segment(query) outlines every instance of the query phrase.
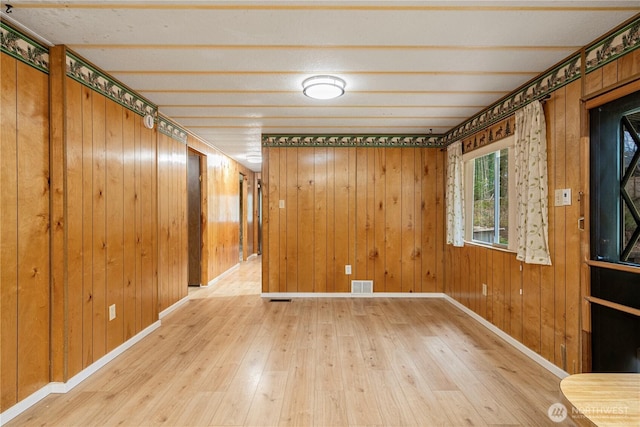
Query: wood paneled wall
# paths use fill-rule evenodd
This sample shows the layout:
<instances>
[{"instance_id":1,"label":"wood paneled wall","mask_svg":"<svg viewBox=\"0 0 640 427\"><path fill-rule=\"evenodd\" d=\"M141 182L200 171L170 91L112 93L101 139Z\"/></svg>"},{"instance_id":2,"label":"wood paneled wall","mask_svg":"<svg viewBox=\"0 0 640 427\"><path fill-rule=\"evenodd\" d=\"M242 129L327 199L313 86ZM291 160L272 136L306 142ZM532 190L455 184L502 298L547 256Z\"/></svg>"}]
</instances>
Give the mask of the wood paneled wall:
<instances>
[{"instance_id":1,"label":"wood paneled wall","mask_svg":"<svg viewBox=\"0 0 640 427\"><path fill-rule=\"evenodd\" d=\"M48 98L49 84L47 75L3 53L0 57L0 118L1 122L0 143L0 343L0 413L49 383L50 278L49 249L50 226L49 205L49 107Z\"/></svg>"},{"instance_id":2,"label":"wood paneled wall","mask_svg":"<svg viewBox=\"0 0 640 427\"><path fill-rule=\"evenodd\" d=\"M254 221L253 211L246 209L249 197L255 200L255 186L249 184L255 181L255 173L239 164L221 152L193 136L188 135L188 146L206 157L206 167L203 173L203 189L206 193L207 212L204 250L207 254L206 274L203 278L202 284L208 283L239 263L240 255L240 223L245 222L247 228L243 234L244 238L243 248L250 255L255 252L254 238L250 228ZM244 202L246 218L242 222L239 217L240 173L245 175L247 183Z\"/></svg>"},{"instance_id":3,"label":"wood paneled wall","mask_svg":"<svg viewBox=\"0 0 640 427\"><path fill-rule=\"evenodd\" d=\"M637 79L640 74L640 50L635 50L587 74L584 80L584 96L586 97L601 93L626 82Z\"/></svg>"},{"instance_id":4,"label":"wood paneled wall","mask_svg":"<svg viewBox=\"0 0 640 427\"><path fill-rule=\"evenodd\" d=\"M374 292L442 292L442 267L444 154L439 149L409 148L334 148L330 147L292 148L264 148L263 183L263 292L351 292L350 280L374 280ZM345 265L352 265L352 275L345 275Z\"/></svg>"},{"instance_id":5,"label":"wood paneled wall","mask_svg":"<svg viewBox=\"0 0 640 427\"><path fill-rule=\"evenodd\" d=\"M159 311L162 311L188 295L188 235L187 212L187 144L158 132L158 234L158 299Z\"/></svg>"},{"instance_id":6,"label":"wood paneled wall","mask_svg":"<svg viewBox=\"0 0 640 427\"><path fill-rule=\"evenodd\" d=\"M52 152L52 215L54 219L52 239L52 379L59 382L67 380L157 320L158 308L157 279L157 262L156 132L145 128L141 116L66 76L64 65L65 52L63 47L51 48ZM116 318L109 321L109 308L115 304Z\"/></svg>"},{"instance_id":7,"label":"wood paneled wall","mask_svg":"<svg viewBox=\"0 0 640 427\"><path fill-rule=\"evenodd\" d=\"M547 129L547 141L549 188L549 241L553 266L528 265L515 260L515 254L473 245L457 248L447 245L445 251L446 293L556 365L570 373L580 372L580 269L581 263L580 246L581 232L578 228L580 213L579 193L582 189L580 178L581 168L580 147L581 99L581 81L576 81L552 93L544 106ZM555 207L553 201L554 189L572 188L572 205ZM487 296L482 295L482 283L487 284Z\"/></svg>"},{"instance_id":8,"label":"wood paneled wall","mask_svg":"<svg viewBox=\"0 0 640 427\"><path fill-rule=\"evenodd\" d=\"M49 75L5 54L0 55L0 120L0 240L0 413L6 410L54 380L64 382L159 319L157 313L187 295L186 180L186 144L144 127L142 117L99 93L66 76L64 45L49 49ZM207 200L211 201L204 221L209 241L204 253L210 281L239 262L238 176L240 171L253 183L255 174L195 138L191 143L207 152ZM109 321L109 305L116 305L116 319ZM248 248L253 248L252 233L247 232ZM158 268L162 268L162 282L158 278Z\"/></svg>"}]
</instances>

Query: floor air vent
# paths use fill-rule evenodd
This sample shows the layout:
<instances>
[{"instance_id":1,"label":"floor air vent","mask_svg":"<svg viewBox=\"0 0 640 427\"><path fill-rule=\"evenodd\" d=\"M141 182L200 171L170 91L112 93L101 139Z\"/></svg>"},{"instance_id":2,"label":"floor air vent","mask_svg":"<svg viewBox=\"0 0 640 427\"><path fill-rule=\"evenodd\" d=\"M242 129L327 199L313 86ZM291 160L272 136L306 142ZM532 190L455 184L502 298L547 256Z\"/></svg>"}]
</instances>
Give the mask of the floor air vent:
<instances>
[{"instance_id":1,"label":"floor air vent","mask_svg":"<svg viewBox=\"0 0 640 427\"><path fill-rule=\"evenodd\" d=\"M351 293L355 295L373 295L373 280L352 280L351 283Z\"/></svg>"}]
</instances>

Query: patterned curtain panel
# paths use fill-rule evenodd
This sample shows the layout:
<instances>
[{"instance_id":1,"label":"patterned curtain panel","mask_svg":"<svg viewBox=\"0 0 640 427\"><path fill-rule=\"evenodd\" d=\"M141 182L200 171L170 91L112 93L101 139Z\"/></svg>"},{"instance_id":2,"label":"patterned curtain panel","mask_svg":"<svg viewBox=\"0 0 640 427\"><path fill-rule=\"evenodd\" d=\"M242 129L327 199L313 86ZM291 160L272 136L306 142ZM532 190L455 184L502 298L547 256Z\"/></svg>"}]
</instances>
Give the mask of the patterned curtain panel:
<instances>
[{"instance_id":1,"label":"patterned curtain panel","mask_svg":"<svg viewBox=\"0 0 640 427\"><path fill-rule=\"evenodd\" d=\"M543 109L539 101L534 101L515 113L515 165L517 200L517 259L526 263L533 264L551 265L548 241L548 191L546 139L546 127Z\"/></svg>"},{"instance_id":2,"label":"patterned curtain panel","mask_svg":"<svg viewBox=\"0 0 640 427\"><path fill-rule=\"evenodd\" d=\"M458 141L448 146L447 151L447 171L446 194L446 219L447 223L446 236L446 240L447 244L460 247L464 246L464 184L462 153L462 142Z\"/></svg>"}]
</instances>

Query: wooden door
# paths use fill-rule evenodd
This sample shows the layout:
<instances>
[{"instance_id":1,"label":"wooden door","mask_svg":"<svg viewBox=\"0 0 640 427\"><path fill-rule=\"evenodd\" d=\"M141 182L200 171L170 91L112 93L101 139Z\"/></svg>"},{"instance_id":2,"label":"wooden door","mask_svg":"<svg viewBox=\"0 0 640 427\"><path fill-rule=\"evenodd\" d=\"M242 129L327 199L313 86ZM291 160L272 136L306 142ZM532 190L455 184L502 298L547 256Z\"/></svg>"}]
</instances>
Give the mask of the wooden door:
<instances>
[{"instance_id":1,"label":"wooden door","mask_svg":"<svg viewBox=\"0 0 640 427\"><path fill-rule=\"evenodd\" d=\"M188 266L188 282L189 286L200 286L202 281L201 275L202 249L201 205L201 195L202 191L201 178L201 156L196 152L189 150L187 171L188 177L187 189L188 193L188 249L189 253Z\"/></svg>"}]
</instances>

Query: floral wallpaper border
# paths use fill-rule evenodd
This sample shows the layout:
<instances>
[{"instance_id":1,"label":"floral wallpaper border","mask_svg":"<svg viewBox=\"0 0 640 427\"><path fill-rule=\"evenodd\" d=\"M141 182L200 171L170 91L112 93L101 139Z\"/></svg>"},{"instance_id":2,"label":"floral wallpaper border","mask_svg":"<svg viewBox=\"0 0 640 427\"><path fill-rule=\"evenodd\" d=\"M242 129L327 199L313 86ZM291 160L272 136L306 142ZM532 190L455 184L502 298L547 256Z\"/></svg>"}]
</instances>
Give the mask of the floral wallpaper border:
<instances>
[{"instance_id":1,"label":"floral wallpaper border","mask_svg":"<svg viewBox=\"0 0 640 427\"><path fill-rule=\"evenodd\" d=\"M155 115L157 107L96 68L86 62L71 52L67 50L66 59L66 71L67 75L82 84L102 94L123 106L143 116L148 114Z\"/></svg>"},{"instance_id":2,"label":"floral wallpaper border","mask_svg":"<svg viewBox=\"0 0 640 427\"><path fill-rule=\"evenodd\" d=\"M33 67L46 73L49 73L49 55L48 48L43 46L20 32L0 22L0 47L1 51Z\"/></svg>"},{"instance_id":3,"label":"floral wallpaper border","mask_svg":"<svg viewBox=\"0 0 640 427\"><path fill-rule=\"evenodd\" d=\"M585 64L586 74L640 47L640 18L639 18L605 38L591 46L586 48L586 59Z\"/></svg>"},{"instance_id":4,"label":"floral wallpaper border","mask_svg":"<svg viewBox=\"0 0 640 427\"><path fill-rule=\"evenodd\" d=\"M286 135L280 135L262 134L262 145L265 147L373 147L441 147L442 135L323 135L296 135L292 134Z\"/></svg>"},{"instance_id":5,"label":"floral wallpaper border","mask_svg":"<svg viewBox=\"0 0 640 427\"><path fill-rule=\"evenodd\" d=\"M163 134L187 145L187 132L176 124L171 121L163 116L158 116L158 131Z\"/></svg>"},{"instance_id":6,"label":"floral wallpaper border","mask_svg":"<svg viewBox=\"0 0 640 427\"><path fill-rule=\"evenodd\" d=\"M582 59L580 53L574 55L556 67L542 75L519 90L504 98L470 119L446 133L443 139L444 145L467 137L472 134L484 129L513 114L517 110L533 101L544 97L554 91L581 77L581 67Z\"/></svg>"}]
</instances>

